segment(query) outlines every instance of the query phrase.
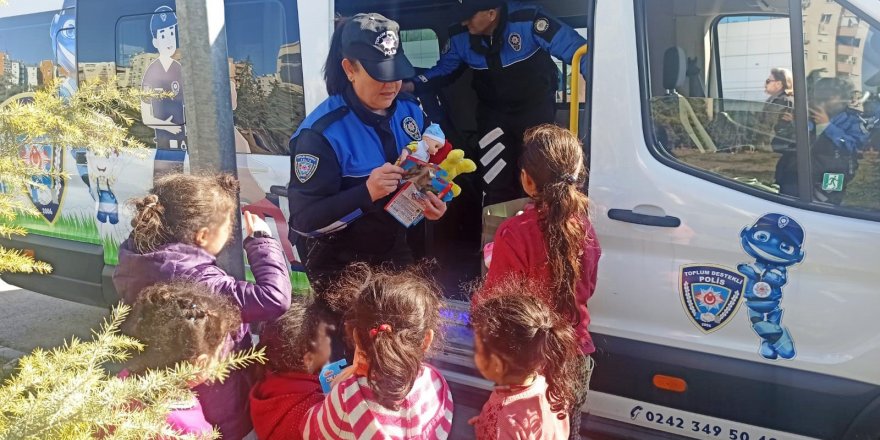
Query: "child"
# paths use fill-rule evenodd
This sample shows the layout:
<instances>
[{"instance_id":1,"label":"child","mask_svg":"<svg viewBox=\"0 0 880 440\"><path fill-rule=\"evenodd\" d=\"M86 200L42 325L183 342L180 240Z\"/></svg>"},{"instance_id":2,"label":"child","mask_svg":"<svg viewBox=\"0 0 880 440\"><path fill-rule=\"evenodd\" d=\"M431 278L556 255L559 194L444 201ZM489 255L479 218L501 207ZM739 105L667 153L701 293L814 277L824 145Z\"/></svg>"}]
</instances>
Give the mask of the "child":
<instances>
[{"instance_id":1,"label":"child","mask_svg":"<svg viewBox=\"0 0 880 440\"><path fill-rule=\"evenodd\" d=\"M227 296L239 307L243 324L232 334L235 349L246 349L251 345L248 323L274 319L282 315L289 306L291 287L287 262L280 244L272 238L266 223L250 213L245 213L244 220L247 237L244 247L256 283L237 280L216 265L216 256L230 239L237 210L238 182L230 175L203 176L172 174L157 180L147 196L135 201L136 210L131 236L119 248L119 263L113 276L114 285L125 303L134 303L142 289L152 284L182 278L206 284L215 294ZM252 430L248 407L248 396L252 383L248 371L236 370L225 382L197 387L197 393L208 421L219 427L224 439L240 440Z\"/></svg>"},{"instance_id":2,"label":"child","mask_svg":"<svg viewBox=\"0 0 880 440\"><path fill-rule=\"evenodd\" d=\"M340 299L349 298L345 321L345 331L355 343L355 358L352 366L344 370L334 381L334 386L323 402L309 410L303 436L308 439L343 438L378 438L445 439L450 434L453 408L450 389L438 371L424 362L426 355L439 331L440 321L440 300L432 283L410 272L396 274L372 272L362 266L348 273L335 293Z\"/></svg>"},{"instance_id":3,"label":"child","mask_svg":"<svg viewBox=\"0 0 880 440\"><path fill-rule=\"evenodd\" d=\"M125 332L145 344L145 350L130 361L121 376L142 374L149 369L165 369L185 361L204 368L217 362L226 354L231 344L228 334L240 325L240 312L228 299L214 294L206 285L189 282L175 282L167 284L158 284L145 288L140 294L124 326ZM175 405L167 417L168 424L182 434L210 434L214 428L205 418L201 405L197 399ZM205 380L190 384L194 387Z\"/></svg>"},{"instance_id":4,"label":"child","mask_svg":"<svg viewBox=\"0 0 880 440\"><path fill-rule=\"evenodd\" d=\"M324 397L317 375L323 366L330 360L331 344L330 334L334 331L331 318L324 313L322 308L307 300L292 303L290 309L280 318L264 328L261 337L268 358L266 376L252 389L250 397L252 419L258 438L262 440L301 440L307 409L323 401Z\"/></svg>"},{"instance_id":5,"label":"child","mask_svg":"<svg viewBox=\"0 0 880 440\"><path fill-rule=\"evenodd\" d=\"M491 298L474 307L471 316L471 324L474 330L474 357L477 368L484 377L496 383L495 388L479 415L468 422L475 426L477 440L525 438L539 440L565 439L569 437L570 428L566 413L574 404L577 371L576 364L580 362L573 327L555 314L540 300L534 297L532 291L506 289L505 293Z\"/></svg>"},{"instance_id":6,"label":"child","mask_svg":"<svg viewBox=\"0 0 880 440\"><path fill-rule=\"evenodd\" d=\"M587 175L581 143L572 133L555 125L543 124L527 131L524 137L521 178L523 189L533 201L522 214L508 219L500 225L496 232L491 264L485 284L485 292L491 291L492 287L512 275L530 278L545 285L534 293L544 293L543 298L552 310L573 324L584 361L579 383L578 398L572 412L572 438L579 438L580 408L585 400L592 364L589 355L596 351L588 330L590 319L586 303L595 290L598 261L601 253L599 244L588 216L588 199L582 191ZM478 292L473 301L478 304L486 295Z\"/></svg>"}]
</instances>

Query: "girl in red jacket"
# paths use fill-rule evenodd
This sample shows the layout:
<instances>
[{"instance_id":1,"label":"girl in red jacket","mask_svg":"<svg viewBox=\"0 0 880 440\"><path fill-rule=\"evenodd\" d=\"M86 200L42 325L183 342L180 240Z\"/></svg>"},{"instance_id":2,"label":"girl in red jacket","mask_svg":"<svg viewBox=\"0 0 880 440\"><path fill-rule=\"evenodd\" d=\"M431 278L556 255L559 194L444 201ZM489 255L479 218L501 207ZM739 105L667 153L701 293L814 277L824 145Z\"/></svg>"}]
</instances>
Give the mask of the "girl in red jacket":
<instances>
[{"instance_id":1,"label":"girl in red jacket","mask_svg":"<svg viewBox=\"0 0 880 440\"><path fill-rule=\"evenodd\" d=\"M306 413L313 406L322 402L324 398L318 376L319 371L331 359L331 335L334 330L333 317L327 315L322 307L315 304L309 298L293 302L287 312L280 318L266 326L261 334L261 345L265 346L267 355L266 374L252 389L250 397L250 412L257 437L262 440L301 440Z\"/></svg>"},{"instance_id":2,"label":"girl in red jacket","mask_svg":"<svg viewBox=\"0 0 880 440\"><path fill-rule=\"evenodd\" d=\"M576 404L573 408L571 420L571 438L579 438L580 408L585 401L593 364L590 356L595 350L588 328L590 319L586 303L595 289L600 247L588 215L588 198L583 192L587 175L582 146L576 136L556 125L544 124L526 131L521 162L521 181L524 190L533 200L520 215L507 219L496 232L492 258L484 288L473 297L474 304L481 302L494 285L513 276L524 277L543 284L544 288L533 293L542 297L554 311L571 322L574 327L581 353L585 357L577 391Z\"/></svg>"}]
</instances>

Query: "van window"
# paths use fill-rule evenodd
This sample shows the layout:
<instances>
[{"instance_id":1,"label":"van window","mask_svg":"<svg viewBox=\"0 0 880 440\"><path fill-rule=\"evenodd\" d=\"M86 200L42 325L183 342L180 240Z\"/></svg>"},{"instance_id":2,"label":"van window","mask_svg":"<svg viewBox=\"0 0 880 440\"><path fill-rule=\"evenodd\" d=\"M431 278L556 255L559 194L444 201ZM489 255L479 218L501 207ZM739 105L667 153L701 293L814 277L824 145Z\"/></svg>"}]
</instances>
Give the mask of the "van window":
<instances>
[{"instance_id":1,"label":"van window","mask_svg":"<svg viewBox=\"0 0 880 440\"><path fill-rule=\"evenodd\" d=\"M812 119L808 126L811 140L812 192L813 203L880 213L880 123L880 97L880 28L864 19L857 13L838 2L828 2L805 2L803 6L805 49L805 66L808 106ZM823 54L837 54L828 57Z\"/></svg>"},{"instance_id":2,"label":"van window","mask_svg":"<svg viewBox=\"0 0 880 440\"><path fill-rule=\"evenodd\" d=\"M232 98L236 146L236 151L240 153L271 154L287 155L287 142L305 116L305 107L296 3L282 3L276 0L246 0L226 2L226 31L229 60L230 87L234 92ZM155 69L161 53L155 44L157 38L166 36L153 35L157 13L122 16L116 21L115 63L85 63L80 65L84 79L92 79L115 71L120 88L139 86L170 89L161 80L155 84L151 80L157 75L146 75L151 66ZM176 104L166 99L161 106L153 102L155 120L148 125L155 130L155 141L152 135L146 141L149 146L155 144L157 148L177 148L186 138L176 139L174 133L167 134L161 127L180 127L184 133L185 114L181 95L180 102ZM163 68L168 64L167 74L177 70L187 60L179 47L170 57L175 61L162 63ZM166 19L171 20L171 12L167 12ZM166 144L165 137L172 137Z\"/></svg>"},{"instance_id":3,"label":"van window","mask_svg":"<svg viewBox=\"0 0 880 440\"><path fill-rule=\"evenodd\" d=\"M405 54L415 68L432 68L436 63L440 56L440 51L438 38L435 32L431 29L419 29L415 30L401 30L401 41Z\"/></svg>"},{"instance_id":4,"label":"van window","mask_svg":"<svg viewBox=\"0 0 880 440\"><path fill-rule=\"evenodd\" d=\"M763 88L755 86L767 78L767 66L783 68L791 70L792 60L791 54L790 25L788 17L761 15L746 15L742 16L726 16L717 21L715 28L716 44L718 51L720 90L719 94L727 100L764 101L768 96ZM756 51L755 47L760 47L761 51Z\"/></svg>"},{"instance_id":5,"label":"van window","mask_svg":"<svg viewBox=\"0 0 880 440\"><path fill-rule=\"evenodd\" d=\"M779 193L774 177L775 165L781 155L780 150L794 142L794 124L786 119L791 113L791 98L765 86L773 68L792 66L787 17L770 16L737 16L719 18L711 29L694 25L696 21L676 18L673 1L648 2L647 40L651 91L650 106L651 120L657 145L665 156L694 169L772 194ZM711 93L711 54L716 54L718 94ZM740 1L745 9L748 2Z\"/></svg>"},{"instance_id":6,"label":"van window","mask_svg":"<svg viewBox=\"0 0 880 440\"><path fill-rule=\"evenodd\" d=\"M287 143L305 116L302 62L297 7L297 2L283 2L276 0L249 0L245 1L227 1L226 9L227 21L227 44L230 61L230 74L236 90L233 101L236 130L236 151L242 153L287 155Z\"/></svg>"},{"instance_id":7,"label":"van window","mask_svg":"<svg viewBox=\"0 0 880 440\"><path fill-rule=\"evenodd\" d=\"M72 18L68 15L55 11L50 11L31 14L0 18L0 61L0 106L12 97L24 98L25 94L33 91L38 87L58 79L63 80L73 74L69 70L73 64L74 50L72 45L66 46L72 50L67 52L71 61L66 69L59 64L56 56L64 57L65 53L52 50L56 35L69 36L72 43L75 32L71 19L70 24L62 23L55 24L55 16Z\"/></svg>"}]
</instances>

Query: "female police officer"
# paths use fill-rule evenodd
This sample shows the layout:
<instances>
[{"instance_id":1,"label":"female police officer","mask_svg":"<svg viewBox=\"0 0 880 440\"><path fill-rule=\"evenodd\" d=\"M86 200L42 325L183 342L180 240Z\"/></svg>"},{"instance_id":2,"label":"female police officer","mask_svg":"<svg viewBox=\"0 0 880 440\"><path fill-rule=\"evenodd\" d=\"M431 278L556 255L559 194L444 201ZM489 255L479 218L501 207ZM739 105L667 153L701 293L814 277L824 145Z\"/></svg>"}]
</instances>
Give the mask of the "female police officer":
<instances>
[{"instance_id":1,"label":"female police officer","mask_svg":"<svg viewBox=\"0 0 880 440\"><path fill-rule=\"evenodd\" d=\"M402 79L414 76L414 70L400 46L399 25L379 14L357 14L336 27L325 66L325 80L329 97L307 116L290 141L291 159L291 178L288 190L291 236L303 258L307 274L320 301L328 283L350 263L389 264L398 267L410 264L413 258L406 241L406 229L383 209L396 189L404 171L394 164L407 144L421 138L422 131L430 123L413 97L399 95ZM425 218L438 220L446 211L446 205L432 193L423 204Z\"/></svg>"}]
</instances>

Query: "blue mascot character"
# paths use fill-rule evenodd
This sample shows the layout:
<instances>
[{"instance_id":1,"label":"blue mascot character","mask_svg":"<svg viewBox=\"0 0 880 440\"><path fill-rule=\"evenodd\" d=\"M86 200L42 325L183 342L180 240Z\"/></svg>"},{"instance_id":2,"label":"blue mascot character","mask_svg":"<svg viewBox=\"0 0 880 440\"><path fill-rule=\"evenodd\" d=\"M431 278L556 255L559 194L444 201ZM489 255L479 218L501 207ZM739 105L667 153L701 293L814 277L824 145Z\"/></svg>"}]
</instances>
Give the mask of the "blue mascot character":
<instances>
[{"instance_id":1,"label":"blue mascot character","mask_svg":"<svg viewBox=\"0 0 880 440\"><path fill-rule=\"evenodd\" d=\"M779 306L783 296L782 286L787 283L787 268L802 261L804 257L803 245L805 236L803 228L794 220L782 214L771 213L763 216L752 225L743 229L741 233L741 243L745 252L757 260L751 264L741 263L736 267L747 279L744 295L745 303L753 329L762 340L760 353L764 358L773 359L780 357L791 360L796 354L794 344L788 329L781 325L783 309Z\"/></svg>"}]
</instances>

